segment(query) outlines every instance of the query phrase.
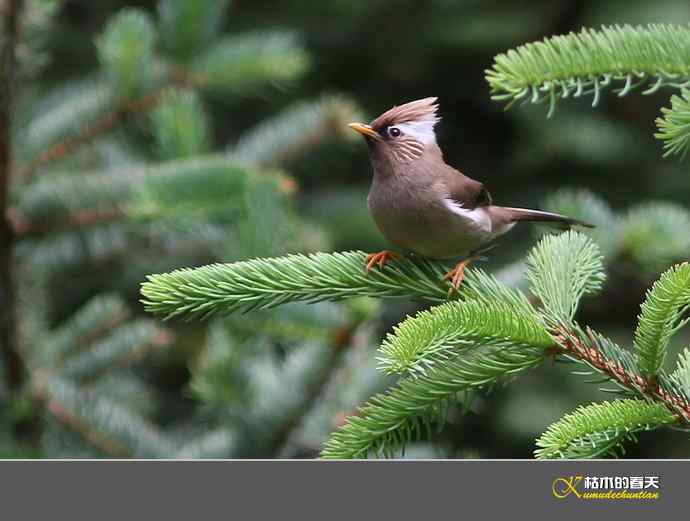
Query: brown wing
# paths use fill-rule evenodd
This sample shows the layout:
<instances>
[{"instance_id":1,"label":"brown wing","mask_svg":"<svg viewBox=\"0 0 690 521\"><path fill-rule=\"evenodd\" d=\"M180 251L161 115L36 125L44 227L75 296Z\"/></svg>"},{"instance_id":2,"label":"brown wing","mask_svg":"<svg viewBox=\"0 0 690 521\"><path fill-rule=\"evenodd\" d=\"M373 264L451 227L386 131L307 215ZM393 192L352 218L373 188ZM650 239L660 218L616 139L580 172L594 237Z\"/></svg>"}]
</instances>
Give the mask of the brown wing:
<instances>
[{"instance_id":1,"label":"brown wing","mask_svg":"<svg viewBox=\"0 0 690 521\"><path fill-rule=\"evenodd\" d=\"M472 179L453 168L453 172L447 177L448 181L448 186L451 198L467 209L474 209L477 207L492 205L492 200L491 195L481 182Z\"/></svg>"}]
</instances>

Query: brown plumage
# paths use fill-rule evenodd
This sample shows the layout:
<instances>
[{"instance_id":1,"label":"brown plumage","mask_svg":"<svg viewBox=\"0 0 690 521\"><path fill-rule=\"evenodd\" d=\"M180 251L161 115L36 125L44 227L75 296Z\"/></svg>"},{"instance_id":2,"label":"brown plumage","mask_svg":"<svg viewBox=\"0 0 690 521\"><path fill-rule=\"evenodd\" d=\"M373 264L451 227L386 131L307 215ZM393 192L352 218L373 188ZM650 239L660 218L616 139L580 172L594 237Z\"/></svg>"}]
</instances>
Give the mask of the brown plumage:
<instances>
[{"instance_id":1,"label":"brown plumage","mask_svg":"<svg viewBox=\"0 0 690 521\"><path fill-rule=\"evenodd\" d=\"M400 106L395 106L390 109L379 116L370 123L371 127L378 132L386 126L396 124L420 121L432 121L434 124L441 120L436 114L437 106L437 98L433 97L426 98L410 102Z\"/></svg>"},{"instance_id":2,"label":"brown plumage","mask_svg":"<svg viewBox=\"0 0 690 521\"><path fill-rule=\"evenodd\" d=\"M515 223L522 221L542 222L558 226L591 225L559 214L528 209L498 206L494 205L490 194L483 184L463 174L446 163L436 141L434 126L441 119L437 114L437 98L429 97L394 107L375 118L370 124L354 123L349 125L364 136L368 145L374 175L368 199L369 210L383 235L395 245L405 250L430 258L444 259L458 257L464 258L447 276L456 288L460 284L465 267L474 253L486 243L510 230ZM395 256L390 251L368 256L367 271L376 264L382 265Z\"/></svg>"}]
</instances>

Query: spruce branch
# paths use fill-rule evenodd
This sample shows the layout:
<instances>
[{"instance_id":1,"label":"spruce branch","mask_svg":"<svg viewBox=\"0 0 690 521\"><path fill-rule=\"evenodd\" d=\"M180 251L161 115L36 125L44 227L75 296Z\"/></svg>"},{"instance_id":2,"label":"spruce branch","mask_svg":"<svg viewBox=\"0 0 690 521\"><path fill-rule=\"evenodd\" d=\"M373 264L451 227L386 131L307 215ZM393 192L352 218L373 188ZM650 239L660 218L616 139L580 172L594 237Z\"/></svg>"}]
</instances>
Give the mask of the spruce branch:
<instances>
[{"instance_id":1,"label":"spruce branch","mask_svg":"<svg viewBox=\"0 0 690 521\"><path fill-rule=\"evenodd\" d=\"M36 236L48 235L52 233L72 229L82 229L92 226L110 223L120 220L126 216L125 211L119 208L112 208L100 210L77 210L67 215L60 221L53 223L46 222L32 223L18 212L16 208L10 208L7 217L10 222L15 235L21 238Z\"/></svg>"},{"instance_id":2,"label":"spruce branch","mask_svg":"<svg viewBox=\"0 0 690 521\"><path fill-rule=\"evenodd\" d=\"M23 169L19 176L28 181L39 168L68 156L81 147L92 142L97 138L111 131L130 116L148 112L158 104L166 90L162 88L156 89L138 98L117 104L113 96L113 92L109 87L101 86L93 94L92 98L75 98L76 114L71 104L56 107L55 111L44 115L38 123L32 124L32 131L49 134L41 138L46 141L46 147L35 154ZM66 122L64 117L71 117L83 122L79 128L73 128L73 122ZM39 128L39 123L54 127L52 128ZM179 81L175 84L185 85L184 81Z\"/></svg>"},{"instance_id":3,"label":"spruce branch","mask_svg":"<svg viewBox=\"0 0 690 521\"><path fill-rule=\"evenodd\" d=\"M685 348L679 356L677 366L673 373L669 377L671 381L680 388L684 393L686 398L690 403L690 348Z\"/></svg>"},{"instance_id":4,"label":"spruce branch","mask_svg":"<svg viewBox=\"0 0 690 521\"><path fill-rule=\"evenodd\" d=\"M623 393L645 399L643 403L651 403L665 410L674 423L690 423L690 402L671 380L661 375L652 387L636 370L636 358L604 337L590 330L571 329L566 326L551 335L553 345L502 347L492 344L461 352L454 358L435 365L420 375L405 378L393 389L372 399L325 443L322 456L328 458L361 458L373 453L391 456L409 442L418 438L443 409L445 401L462 391L492 385L501 378L538 366L550 355L559 355L585 364L619 386ZM620 438L606 440L605 437L589 440L599 444L591 450L611 450L624 439Z\"/></svg>"},{"instance_id":5,"label":"spruce branch","mask_svg":"<svg viewBox=\"0 0 690 521\"><path fill-rule=\"evenodd\" d=\"M82 306L77 312L49 335L38 351L39 365L54 365L76 351L80 350L97 341L123 323L129 316L129 312L121 298L115 295L106 294L95 297Z\"/></svg>"},{"instance_id":6,"label":"spruce branch","mask_svg":"<svg viewBox=\"0 0 690 521\"><path fill-rule=\"evenodd\" d=\"M595 226L594 228L580 230L579 232L588 235L597 234L597 231L603 229L602 234L607 232L615 223L616 215L607 202L599 195L585 189L562 188L550 194L544 201L544 206L550 210L555 211L559 211L566 215L585 221ZM595 240L597 246L601 247L600 240Z\"/></svg>"},{"instance_id":7,"label":"spruce branch","mask_svg":"<svg viewBox=\"0 0 690 521\"><path fill-rule=\"evenodd\" d=\"M444 304L402 324L382 349L393 366L417 369L390 392L376 397L329 439L323 453L324 457L364 457L370 452L382 452L387 456L421 434L421 429L442 408L446 400L460 392L492 384L501 378L536 366L549 354L558 352L558 337L550 335L543 324L570 324L581 294L599 289L603 276L600 254L595 244L587 236L574 232L567 232L558 236L546 236L531 251L528 263L533 286L545 305L543 320L523 296L485 275L468 276L467 291L471 298L461 303ZM465 341L465 350L453 354L452 348ZM556 276L564 282L553 283ZM471 299L472 295L478 298L474 303Z\"/></svg>"},{"instance_id":8,"label":"spruce branch","mask_svg":"<svg viewBox=\"0 0 690 521\"><path fill-rule=\"evenodd\" d=\"M136 10L126 9L111 22L99 41L99 51L106 75L110 75L110 83L94 83L87 91L67 100L59 99L34 121L27 136L32 154L21 175L28 180L42 166L65 157L116 127L130 116L145 113L156 107L170 87L218 90L235 94L255 93L260 86L287 82L296 79L306 70L308 59L306 53L292 34L283 32L260 32L220 38L214 44L207 46L184 63L161 63L151 54L153 38L151 25L146 15Z\"/></svg>"},{"instance_id":9,"label":"spruce branch","mask_svg":"<svg viewBox=\"0 0 690 521\"><path fill-rule=\"evenodd\" d=\"M642 375L653 382L663 365L668 345L672 335L687 323L688 319L683 317L690 308L690 264L684 263L675 266L663 273L648 292L646 298L641 307L638 326L635 332L634 346L638 357L638 366Z\"/></svg>"},{"instance_id":10,"label":"spruce branch","mask_svg":"<svg viewBox=\"0 0 690 521\"><path fill-rule=\"evenodd\" d=\"M590 221L596 228L579 231L593 239L601 250L607 264L616 260L633 260L636 266L652 276L667 268L671 264L685 259L690 248L690 235L677 233L678 229L690 228L690 212L683 206L665 201L649 201L632 207L621 214L617 214L599 197L586 190L561 189L553 193L545 200L544 207L551 211Z\"/></svg>"},{"instance_id":11,"label":"spruce branch","mask_svg":"<svg viewBox=\"0 0 690 521\"><path fill-rule=\"evenodd\" d=\"M217 37L229 4L229 0L198 0L191 2L184 0L162 0L158 2L159 28L161 43L164 52L174 58L184 62L208 45Z\"/></svg>"},{"instance_id":12,"label":"spruce branch","mask_svg":"<svg viewBox=\"0 0 690 521\"><path fill-rule=\"evenodd\" d=\"M329 343L325 345L316 344L290 354L284 363L279 374L267 385L262 386L262 391L257 397L255 410L250 416L256 434L252 438L261 440L262 450L257 452L279 455L290 438L316 403L353 344L353 336L360 322L359 318L351 317L347 323L333 331ZM280 389L293 389L290 395L276 400L276 396L280 394ZM249 452L243 451L241 456L256 455L256 447L252 447Z\"/></svg>"},{"instance_id":13,"label":"spruce branch","mask_svg":"<svg viewBox=\"0 0 690 521\"><path fill-rule=\"evenodd\" d=\"M151 113L151 121L160 159L167 160L191 157L198 155L204 155L209 153L211 140L209 123L199 96L195 91L170 88L165 93L161 101Z\"/></svg>"},{"instance_id":14,"label":"spruce branch","mask_svg":"<svg viewBox=\"0 0 690 521\"><path fill-rule=\"evenodd\" d=\"M234 146L228 149L228 153L233 159L255 165L268 166L278 165L297 156L334 135L342 136L346 139L352 138L349 133L343 135L343 129L347 129L347 122L361 120L360 109L349 99L339 96L325 96L315 101L300 102L289 107L277 115L244 132Z\"/></svg>"},{"instance_id":15,"label":"spruce branch","mask_svg":"<svg viewBox=\"0 0 690 521\"><path fill-rule=\"evenodd\" d=\"M571 97L576 98L589 94L593 95L593 106L597 105L604 90L616 84L618 96L623 96L643 85L650 85L642 94L650 94L665 86L680 88L690 85L690 27L659 24L651 24L645 27L625 25L603 26L599 30L585 29L578 33L546 38L540 42L529 43L496 57L492 68L486 71L486 78L491 88L492 100L507 101L509 106L518 101L537 103L546 102L549 106L549 116L553 113L557 100Z\"/></svg>"},{"instance_id":16,"label":"spruce branch","mask_svg":"<svg viewBox=\"0 0 690 521\"><path fill-rule=\"evenodd\" d=\"M595 293L601 288L605 277L602 257L596 244L585 235L573 231L569 231L562 234L545 236L532 250L527 258L527 275L533 292L541 301L545 308L547 320L568 323L572 321L580 299L583 295Z\"/></svg>"},{"instance_id":17,"label":"spruce branch","mask_svg":"<svg viewBox=\"0 0 690 521\"><path fill-rule=\"evenodd\" d=\"M113 90L116 100L130 100L144 93L150 86L153 80L154 60L154 48L156 33L152 22L146 12L136 9L123 9L108 22L104 32L97 41L97 48L99 60Z\"/></svg>"},{"instance_id":18,"label":"spruce branch","mask_svg":"<svg viewBox=\"0 0 690 521\"><path fill-rule=\"evenodd\" d=\"M75 354L68 357L58 366L60 374L72 380L92 380L101 373L114 367L128 365L148 352L170 344L171 338L167 332L158 327L150 320L141 319L129 322L125 326L117 329L101 340Z\"/></svg>"},{"instance_id":19,"label":"spruce branch","mask_svg":"<svg viewBox=\"0 0 690 521\"><path fill-rule=\"evenodd\" d=\"M690 90L683 88L680 94L671 96L671 108L661 107L662 116L655 120L659 131L654 136L663 142L664 153L663 156L668 157L672 155L678 155L684 160L690 146Z\"/></svg>"},{"instance_id":20,"label":"spruce branch","mask_svg":"<svg viewBox=\"0 0 690 521\"><path fill-rule=\"evenodd\" d=\"M25 129L19 135L22 154L25 160L37 159L39 155L44 152L48 155L48 149L64 141L91 126L103 115L111 111L115 102L112 90L106 81L89 79L84 81L75 82L53 89L46 94L43 102L38 104L32 113ZM25 171L30 168L25 165Z\"/></svg>"},{"instance_id":21,"label":"spruce branch","mask_svg":"<svg viewBox=\"0 0 690 521\"><path fill-rule=\"evenodd\" d=\"M341 327L345 324L342 307L336 303L324 302L313 304L308 304L303 302L287 303L276 309L265 310L228 318L229 322L232 326L234 331L249 334L258 330L264 331L273 338L281 342L289 343L309 341L320 342L328 341L332 336L333 331Z\"/></svg>"},{"instance_id":22,"label":"spruce branch","mask_svg":"<svg viewBox=\"0 0 690 521\"><path fill-rule=\"evenodd\" d=\"M557 346L553 353L562 355L569 359L582 363L612 382L617 388L615 392L629 396L642 398L663 404L668 409L675 412L686 423L690 422L690 400L677 385L662 372L654 381L650 381L638 371L637 357L628 349L623 349L611 340L588 328L584 330L577 327L573 329L562 328L554 334Z\"/></svg>"},{"instance_id":23,"label":"spruce branch","mask_svg":"<svg viewBox=\"0 0 690 521\"><path fill-rule=\"evenodd\" d=\"M678 229L690 229L690 212L685 208L677 204L661 201L656 202L652 201L637 206L631 209L623 216L619 220L616 227L617 247L619 254L625 257L631 258L647 271L655 274L667 268L670 264L687 258L690 247L690 234L678 233Z\"/></svg>"},{"instance_id":24,"label":"spruce branch","mask_svg":"<svg viewBox=\"0 0 690 521\"><path fill-rule=\"evenodd\" d=\"M364 270L366 253L357 251L330 254L290 255L280 258L256 259L229 264L214 264L198 268L177 270L166 274L149 275L140 290L146 310L167 318L182 317L187 319L206 318L214 315L263 309L294 301L316 302L326 300L334 301L357 296L370 296L382 298L415 298L436 303L448 300L447 287L441 280L447 267L442 263L425 260L401 260L366 274Z\"/></svg>"},{"instance_id":25,"label":"spruce branch","mask_svg":"<svg viewBox=\"0 0 690 521\"><path fill-rule=\"evenodd\" d=\"M395 388L373 398L332 435L324 447L324 458L365 457L370 454L391 455L430 428L432 421L443 418L447 406L458 393L492 385L506 377L539 365L547 356L560 356L583 363L617 385L622 393L656 403L672 413L678 421L690 422L690 401L675 380L662 374L652 383L640 373L635 355L588 328L583 330L572 320L582 295L599 290L604 279L602 257L595 243L587 236L572 231L543 238L528 255L528 277L544 308L538 313L524 295L478 269L469 269L456 301L448 302L405 320L384 342L379 360L384 371L407 373ZM165 317L206 318L213 315L267 308L294 301L337 300L358 295L380 297L415 297L434 303L447 301L447 294L439 278L446 267L424 259L398 261L366 275L363 270L364 252L347 252L331 254L293 255L272 259L258 259L230 264L219 264L150 276L141 289L146 309ZM614 450L626 436L620 430L614 437L608 430L605 437L590 436L599 451Z\"/></svg>"},{"instance_id":26,"label":"spruce branch","mask_svg":"<svg viewBox=\"0 0 690 521\"><path fill-rule=\"evenodd\" d=\"M263 85L290 82L301 76L308 69L309 61L307 54L299 44L294 34L283 31L262 31L222 37L192 59L186 66L189 76L195 85L207 90L236 95L254 92Z\"/></svg>"},{"instance_id":27,"label":"spruce branch","mask_svg":"<svg viewBox=\"0 0 690 521\"><path fill-rule=\"evenodd\" d=\"M116 402L87 389L80 388L66 379L53 375L38 373L34 382L35 394L46 404L46 410L67 427L78 433L88 442L109 455L115 457L165 458L176 452L176 446L154 426L144 419Z\"/></svg>"},{"instance_id":28,"label":"spruce branch","mask_svg":"<svg viewBox=\"0 0 690 521\"><path fill-rule=\"evenodd\" d=\"M420 438L423 433L429 434L432 420L442 418L445 405L460 392L494 385L500 378L516 374L539 365L548 353L542 347L513 348L487 346L431 368L420 376L406 378L390 391L375 396L331 436L324 446L321 456L325 458L364 458L371 454L393 455L410 441Z\"/></svg>"},{"instance_id":29,"label":"spruce branch","mask_svg":"<svg viewBox=\"0 0 690 521\"><path fill-rule=\"evenodd\" d=\"M485 346L508 348L528 348L532 346L546 348L554 345L554 341L544 328L536 311L532 309L528 311L514 307L500 301L485 302L468 300L463 302L449 302L419 313L413 318L409 318L394 328L394 332L388 335L381 347L378 359L381 369L387 373L410 373L414 375L424 374L427 370L456 356L463 350Z\"/></svg>"},{"instance_id":30,"label":"spruce branch","mask_svg":"<svg viewBox=\"0 0 690 521\"><path fill-rule=\"evenodd\" d=\"M522 292L509 286L498 279L498 278L479 269L470 269L466 271L465 278L459 292L464 299L481 302L487 304L500 303L509 307L517 312L530 316L534 313L534 308L526 295Z\"/></svg>"},{"instance_id":31,"label":"spruce branch","mask_svg":"<svg viewBox=\"0 0 690 521\"><path fill-rule=\"evenodd\" d=\"M618 224L618 217L604 199L588 190L580 189L563 188L552 193L546 198L543 205L546 210L569 216L593 224L594 228L578 230L582 233L592 238L601 251L605 261L610 261L617 252L618 245L616 234L610 233Z\"/></svg>"},{"instance_id":32,"label":"spruce branch","mask_svg":"<svg viewBox=\"0 0 690 521\"><path fill-rule=\"evenodd\" d=\"M136 218L172 215L184 211L188 217L211 208L227 213L244 206L244 194L249 187L258 182L267 183L266 189L274 188L282 192L292 191L294 183L282 173L262 170L235 163L220 154L168 161L152 166L134 166L107 173L95 173L78 176L67 175L44 178L25 190L19 204L10 213L15 232L20 236L38 235L55 230L119 220L126 216ZM180 193L185 193L188 199L180 201Z\"/></svg>"},{"instance_id":33,"label":"spruce branch","mask_svg":"<svg viewBox=\"0 0 690 521\"><path fill-rule=\"evenodd\" d=\"M535 454L538 459L561 458L596 458L622 450L622 443L629 439L633 439L636 432L652 430L663 425L674 424L678 418L662 404L636 399L625 399L582 406L551 425L543 435L537 440Z\"/></svg>"}]
</instances>

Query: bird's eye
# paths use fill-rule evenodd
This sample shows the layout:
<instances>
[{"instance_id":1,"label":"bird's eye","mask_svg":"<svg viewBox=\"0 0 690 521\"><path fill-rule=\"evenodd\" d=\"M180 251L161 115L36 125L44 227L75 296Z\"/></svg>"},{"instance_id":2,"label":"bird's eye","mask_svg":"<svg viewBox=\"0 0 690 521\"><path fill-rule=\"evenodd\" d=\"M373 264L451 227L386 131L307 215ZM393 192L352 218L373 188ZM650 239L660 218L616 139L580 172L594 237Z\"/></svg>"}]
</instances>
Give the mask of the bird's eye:
<instances>
[{"instance_id":1,"label":"bird's eye","mask_svg":"<svg viewBox=\"0 0 690 521\"><path fill-rule=\"evenodd\" d=\"M388 130L388 133L391 137L396 138L402 135L402 131L398 128L394 126L390 126Z\"/></svg>"}]
</instances>

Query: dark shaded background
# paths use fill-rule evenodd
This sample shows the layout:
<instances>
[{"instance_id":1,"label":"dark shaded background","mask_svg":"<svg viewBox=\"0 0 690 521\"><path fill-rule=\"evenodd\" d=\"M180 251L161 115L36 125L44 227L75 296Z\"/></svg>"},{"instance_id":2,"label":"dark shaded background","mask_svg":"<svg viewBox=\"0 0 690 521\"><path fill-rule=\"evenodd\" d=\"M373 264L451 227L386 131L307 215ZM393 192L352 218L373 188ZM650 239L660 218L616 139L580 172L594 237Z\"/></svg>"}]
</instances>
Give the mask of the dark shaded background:
<instances>
[{"instance_id":1,"label":"dark shaded background","mask_svg":"<svg viewBox=\"0 0 690 521\"><path fill-rule=\"evenodd\" d=\"M645 97L636 94L620 99L608 92L597 109L590 108L591 98L560 103L553 118L548 120L543 106L518 107L505 112L499 103L491 101L484 74L496 54L528 41L602 24L663 22L686 23L690 20L690 4L681 0L550 1L374 0L362 3L343 0L302 1L236 0L224 25L233 31L278 27L296 29L312 57L312 66L305 79L285 89L229 103L221 98L211 101L216 142L221 148L243 129L287 106L291 100L327 92L344 93L360 103L371 118L394 104L432 95L440 98L442 121L437 131L448 162L485 183L498 203L539 207L547 195L563 187L586 188L601 196L619 212L642 201L662 199L688 205L690 186L687 162L662 159L661 144L652 137L660 106L668 103L668 91ZM549 424L579 404L603 397L594 386L547 364L507 387L475 400L470 415L452 414L435 448L424 444L407 454L423 456L531 457L534 439ZM366 216L365 196L371 176L365 147L330 143L285 167L298 179L301 187L298 199L300 210L325 226L331 235L333 249L374 249L386 245ZM113 13L124 6L139 6L154 11L154 2L103 1L65 1L59 11L60 23L48 38L51 43L49 64L39 79L39 90L93 71L96 61L93 40ZM653 276L623 265L614 268L604 296L583 306L581 319L622 341L629 341L641 300ZM182 346L156 368L152 379L161 392L171 395L158 415L163 424L194 407L185 391L190 378ZM641 443L631 448L630 457L687 457L690 444L685 434L667 432L641 435ZM534 240L535 234L523 227L498 249L488 265L493 270L522 255ZM83 272L79 289L66 290L55 317L66 316L99 285L99 271ZM381 334L415 308L412 304L386 304L379 327ZM136 286L129 288L130 300L136 302ZM343 204L342 216L333 210Z\"/></svg>"}]
</instances>

